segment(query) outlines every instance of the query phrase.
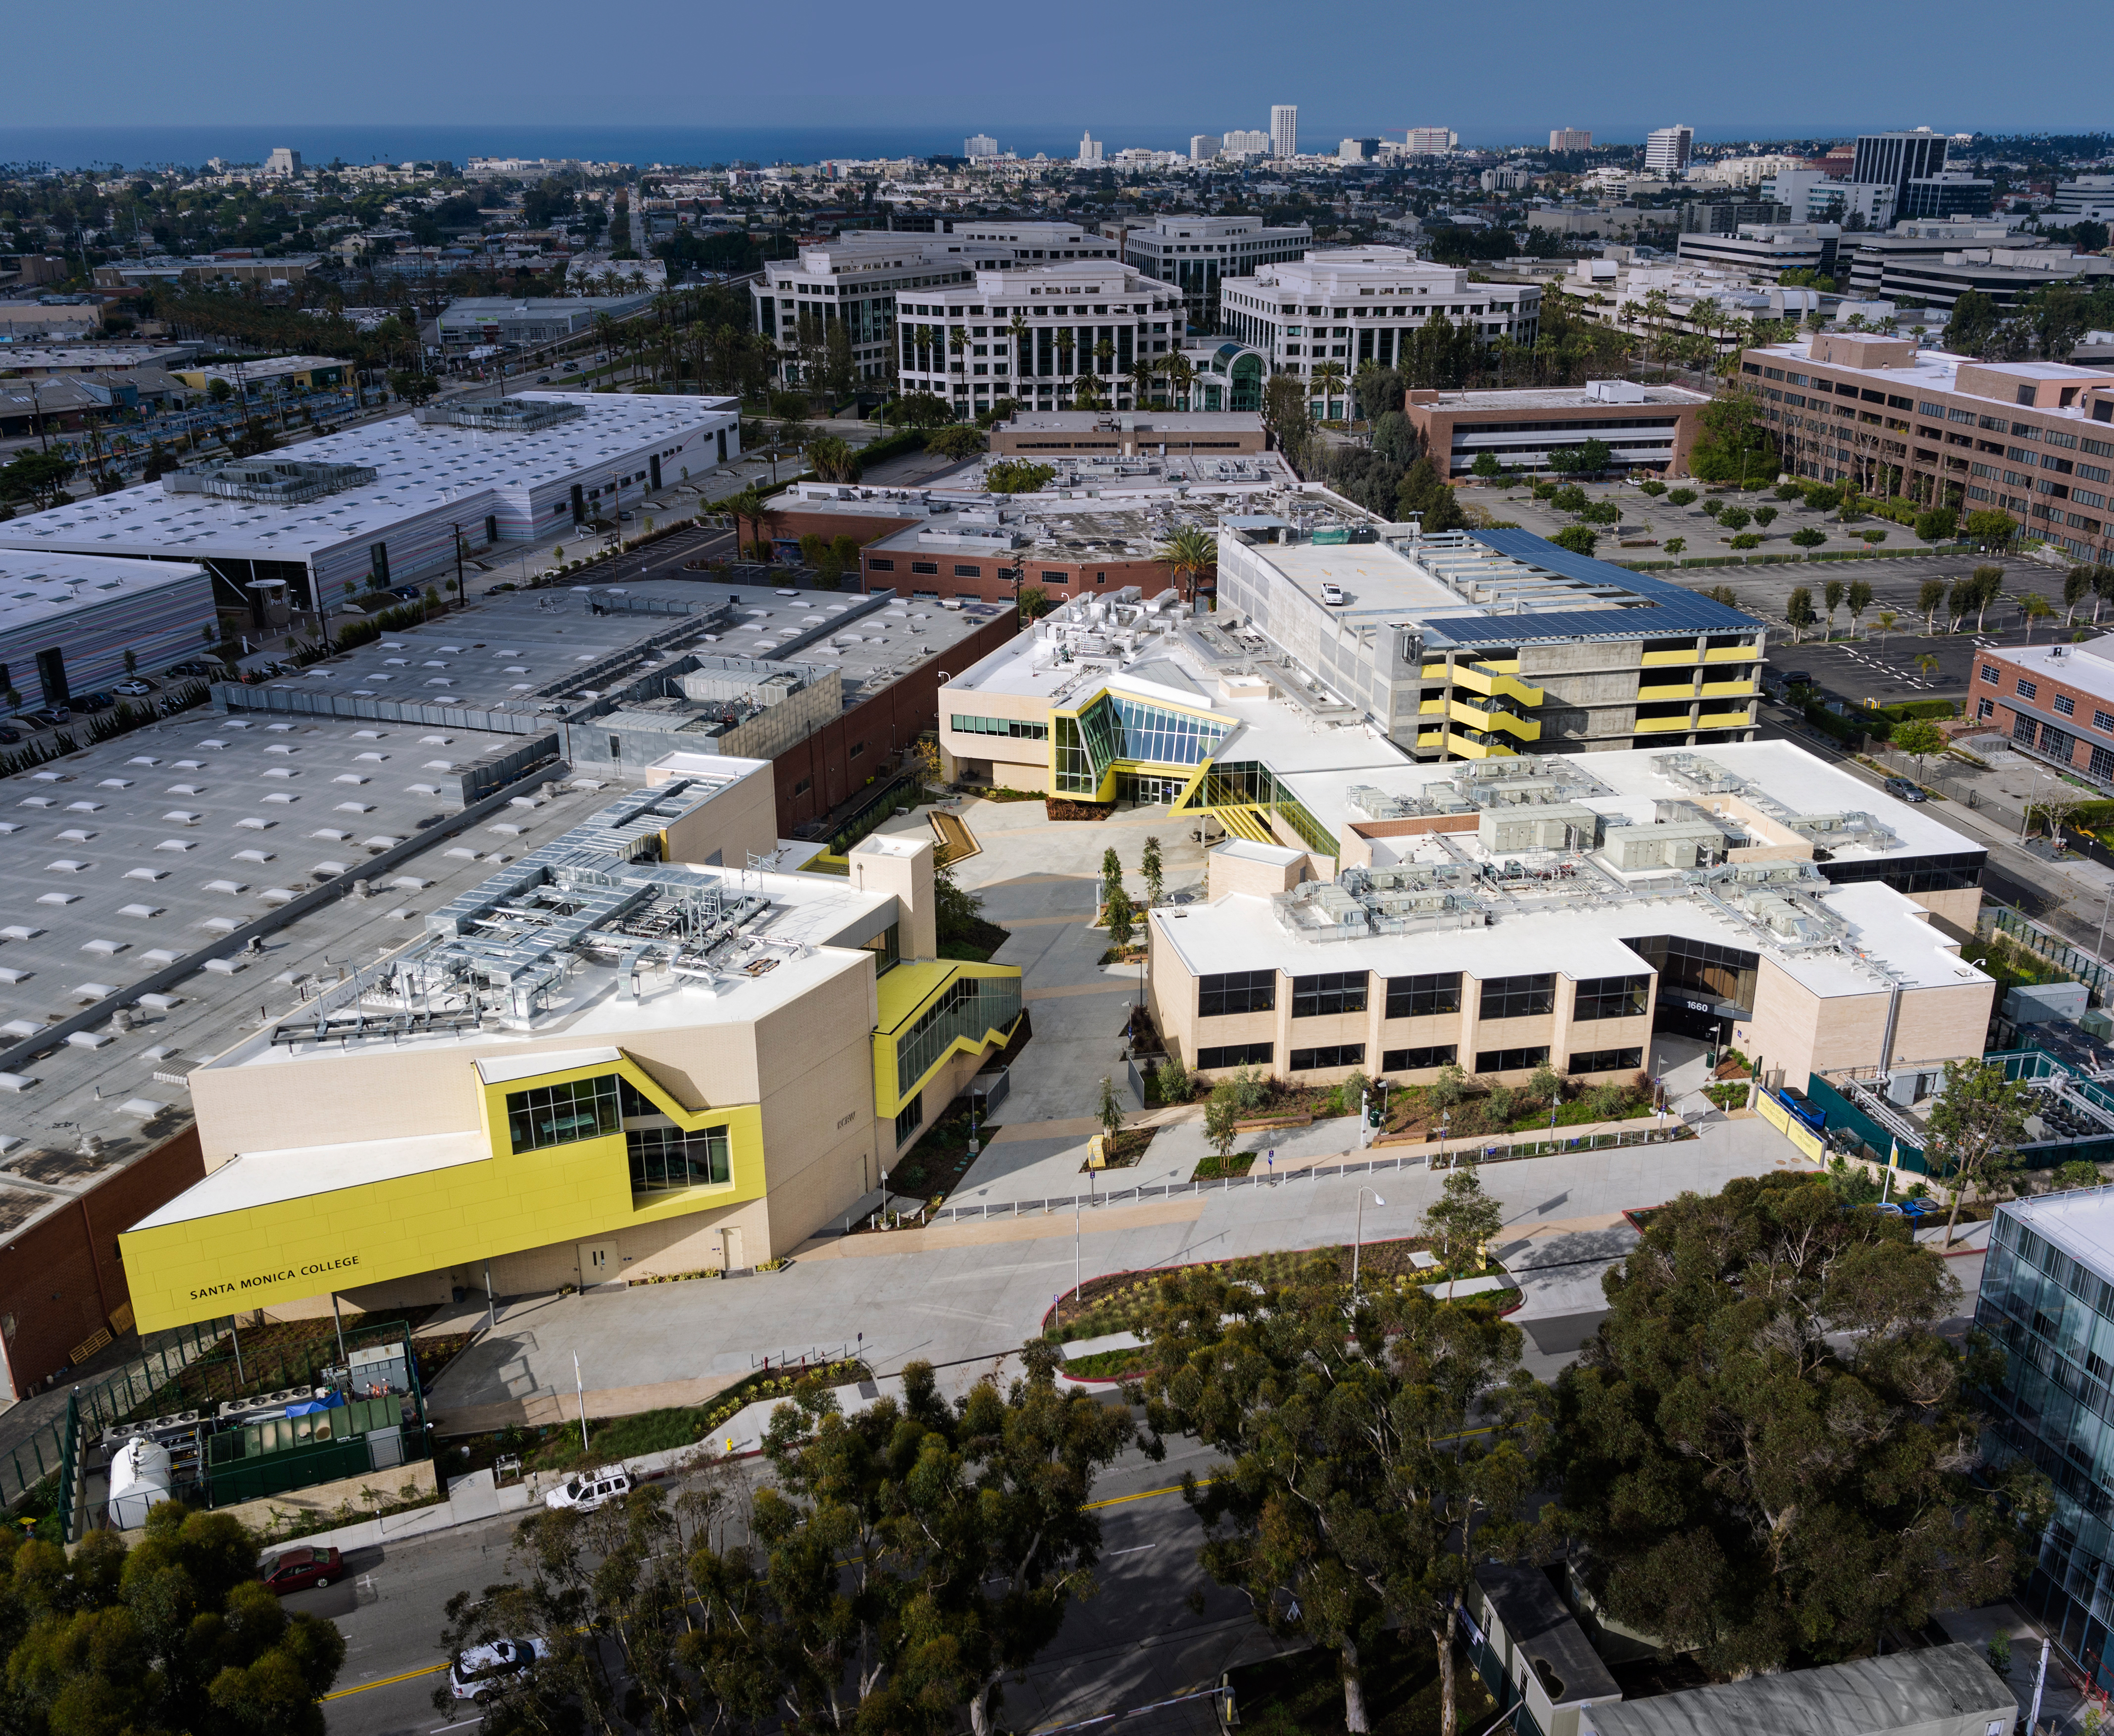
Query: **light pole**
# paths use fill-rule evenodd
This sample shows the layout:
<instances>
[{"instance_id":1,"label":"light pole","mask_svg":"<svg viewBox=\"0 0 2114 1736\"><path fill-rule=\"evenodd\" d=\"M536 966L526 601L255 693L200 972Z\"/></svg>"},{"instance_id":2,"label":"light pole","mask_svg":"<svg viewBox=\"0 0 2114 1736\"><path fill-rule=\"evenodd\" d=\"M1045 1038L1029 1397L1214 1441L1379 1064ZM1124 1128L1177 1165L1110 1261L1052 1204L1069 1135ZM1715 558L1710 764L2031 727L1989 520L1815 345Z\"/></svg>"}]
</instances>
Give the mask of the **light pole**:
<instances>
[{"instance_id":1,"label":"light pole","mask_svg":"<svg viewBox=\"0 0 2114 1736\"><path fill-rule=\"evenodd\" d=\"M1359 1298L1359 1268L1361 1248L1362 1210L1365 1196L1370 1193L1376 1207L1384 1207L1387 1202L1370 1186L1361 1186L1357 1192L1357 1215L1354 1230L1353 1269L1352 1277L1352 1301L1354 1308Z\"/></svg>"}]
</instances>

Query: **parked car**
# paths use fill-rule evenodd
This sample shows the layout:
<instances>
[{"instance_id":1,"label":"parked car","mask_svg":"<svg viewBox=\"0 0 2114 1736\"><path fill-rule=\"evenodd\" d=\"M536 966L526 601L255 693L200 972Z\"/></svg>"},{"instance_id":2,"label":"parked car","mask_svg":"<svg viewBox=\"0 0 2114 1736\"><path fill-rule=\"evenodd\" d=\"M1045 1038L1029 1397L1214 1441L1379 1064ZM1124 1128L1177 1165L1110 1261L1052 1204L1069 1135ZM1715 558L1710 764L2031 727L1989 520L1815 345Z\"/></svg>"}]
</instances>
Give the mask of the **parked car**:
<instances>
[{"instance_id":1,"label":"parked car","mask_svg":"<svg viewBox=\"0 0 2114 1736\"><path fill-rule=\"evenodd\" d=\"M71 702L74 709L85 714L94 714L112 709L117 701L112 692L97 691L85 694L74 696Z\"/></svg>"},{"instance_id":2,"label":"parked car","mask_svg":"<svg viewBox=\"0 0 2114 1736\"><path fill-rule=\"evenodd\" d=\"M1340 587L1332 582L1324 582L1320 587L1322 601L1326 606L1339 606L1345 602L1345 594Z\"/></svg>"},{"instance_id":3,"label":"parked car","mask_svg":"<svg viewBox=\"0 0 2114 1736\"><path fill-rule=\"evenodd\" d=\"M538 1637L515 1639L499 1639L487 1644L469 1647L451 1661L449 1674L450 1693L454 1699L486 1702L502 1689L511 1678L529 1669L537 1660L550 1656L550 1642Z\"/></svg>"},{"instance_id":4,"label":"parked car","mask_svg":"<svg viewBox=\"0 0 2114 1736\"><path fill-rule=\"evenodd\" d=\"M418 601L423 594L418 587L410 584L392 587L388 594L405 601Z\"/></svg>"},{"instance_id":5,"label":"parked car","mask_svg":"<svg viewBox=\"0 0 2114 1736\"><path fill-rule=\"evenodd\" d=\"M20 742L23 738L22 732L10 726L0 725L0 744L12 745Z\"/></svg>"},{"instance_id":6,"label":"parked car","mask_svg":"<svg viewBox=\"0 0 2114 1736\"><path fill-rule=\"evenodd\" d=\"M574 1477L544 1494L545 1505L552 1510L591 1511L606 1503L624 1498L634 1487L628 1472L620 1467L605 1469Z\"/></svg>"},{"instance_id":7,"label":"parked car","mask_svg":"<svg viewBox=\"0 0 2114 1736\"><path fill-rule=\"evenodd\" d=\"M33 729L53 728L70 720L71 713L63 707L28 711L19 714L16 720Z\"/></svg>"},{"instance_id":8,"label":"parked car","mask_svg":"<svg viewBox=\"0 0 2114 1736\"><path fill-rule=\"evenodd\" d=\"M225 677L225 667L217 662L202 660L193 660L171 665L164 673L166 678L184 679L196 678L220 679Z\"/></svg>"},{"instance_id":9,"label":"parked car","mask_svg":"<svg viewBox=\"0 0 2114 1736\"><path fill-rule=\"evenodd\" d=\"M1922 803L1929 800L1925 791L1909 779L1896 776L1886 778L1883 783L1885 792L1897 799L1911 803Z\"/></svg>"},{"instance_id":10,"label":"parked car","mask_svg":"<svg viewBox=\"0 0 2114 1736\"><path fill-rule=\"evenodd\" d=\"M143 697L153 692L151 683L134 676L117 683L115 688L117 693L130 697Z\"/></svg>"},{"instance_id":11,"label":"parked car","mask_svg":"<svg viewBox=\"0 0 2114 1736\"><path fill-rule=\"evenodd\" d=\"M335 1546L296 1546L269 1558L262 1567L264 1583L275 1594L283 1596L295 1591L326 1587L344 1574L341 1552Z\"/></svg>"}]
</instances>

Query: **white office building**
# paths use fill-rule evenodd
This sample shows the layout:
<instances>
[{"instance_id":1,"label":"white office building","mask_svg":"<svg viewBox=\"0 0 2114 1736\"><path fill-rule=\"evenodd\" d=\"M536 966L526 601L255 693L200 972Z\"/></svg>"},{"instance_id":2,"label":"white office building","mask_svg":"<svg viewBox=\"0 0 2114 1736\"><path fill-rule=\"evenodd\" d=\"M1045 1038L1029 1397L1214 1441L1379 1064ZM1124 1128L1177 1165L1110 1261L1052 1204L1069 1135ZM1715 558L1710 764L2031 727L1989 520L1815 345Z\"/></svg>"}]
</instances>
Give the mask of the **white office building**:
<instances>
[{"instance_id":1,"label":"white office building","mask_svg":"<svg viewBox=\"0 0 2114 1736\"><path fill-rule=\"evenodd\" d=\"M1269 152L1271 147L1270 135L1261 130L1235 130L1223 135L1221 144L1223 152L1227 154L1254 155Z\"/></svg>"},{"instance_id":2,"label":"white office building","mask_svg":"<svg viewBox=\"0 0 2114 1736\"><path fill-rule=\"evenodd\" d=\"M1104 143L1092 138L1090 133L1082 135L1076 163L1079 167L1099 167L1104 162Z\"/></svg>"},{"instance_id":3,"label":"white office building","mask_svg":"<svg viewBox=\"0 0 2114 1736\"><path fill-rule=\"evenodd\" d=\"M964 146L964 156L972 160L996 158L999 154L998 142L991 136L981 134L967 138Z\"/></svg>"},{"instance_id":4,"label":"white office building","mask_svg":"<svg viewBox=\"0 0 2114 1736\"><path fill-rule=\"evenodd\" d=\"M370 575L383 587L454 579L463 555L505 544L550 544L591 519L611 520L644 493L702 473L739 456L739 406L733 399L669 395L532 392L496 400L457 401L359 426L254 459L226 459L0 523L0 548L193 562L212 573L221 603L250 610L261 626L271 606L334 609L368 590Z\"/></svg>"},{"instance_id":5,"label":"white office building","mask_svg":"<svg viewBox=\"0 0 2114 1736\"><path fill-rule=\"evenodd\" d=\"M1214 159L1219 155L1222 146L1219 135L1198 135L1192 137L1189 146L1190 158L1192 162L1200 162Z\"/></svg>"},{"instance_id":6,"label":"white office building","mask_svg":"<svg viewBox=\"0 0 2114 1736\"><path fill-rule=\"evenodd\" d=\"M2062 227L2083 219L2114 224L2114 176L2089 176L2056 185L2049 218Z\"/></svg>"},{"instance_id":7,"label":"white office building","mask_svg":"<svg viewBox=\"0 0 2114 1736\"><path fill-rule=\"evenodd\" d=\"M1743 272L1760 282L1773 283L1787 270L1814 270L1829 276L1834 273L1842 233L1839 224L1741 224L1733 235L1691 231L1680 235L1677 257L1685 265L1705 264Z\"/></svg>"},{"instance_id":8,"label":"white office building","mask_svg":"<svg viewBox=\"0 0 2114 1736\"><path fill-rule=\"evenodd\" d=\"M1282 158L1288 158L1297 155L1297 111L1296 105L1274 105L1270 111L1270 148L1273 156Z\"/></svg>"},{"instance_id":9,"label":"white office building","mask_svg":"<svg viewBox=\"0 0 2114 1736\"><path fill-rule=\"evenodd\" d=\"M1096 261L977 270L967 282L927 290L899 304L899 368L904 392L929 392L949 400L963 414L987 408L1000 398L1014 398L1023 408L1057 409L1072 404L1082 378L1092 377L1098 399L1110 409L1133 407L1137 363L1166 358L1180 342L1184 322L1181 292L1115 261Z\"/></svg>"},{"instance_id":10,"label":"white office building","mask_svg":"<svg viewBox=\"0 0 2114 1736\"><path fill-rule=\"evenodd\" d=\"M1415 156L1430 156L1444 155L1457 145L1458 134L1447 127L1414 127L1407 130L1404 149L1406 154Z\"/></svg>"},{"instance_id":11,"label":"white office building","mask_svg":"<svg viewBox=\"0 0 2114 1736\"><path fill-rule=\"evenodd\" d=\"M1251 276L1263 266L1302 258L1312 244L1312 231L1307 223L1267 227L1260 217L1161 215L1143 227L1125 223L1119 229L1123 262L1155 279L1180 287L1189 326L1201 334L1219 330L1220 284L1227 278Z\"/></svg>"},{"instance_id":12,"label":"white office building","mask_svg":"<svg viewBox=\"0 0 2114 1736\"><path fill-rule=\"evenodd\" d=\"M263 167L263 172L266 176L274 178L298 178L304 173L300 152L281 146L271 151Z\"/></svg>"},{"instance_id":13,"label":"white office building","mask_svg":"<svg viewBox=\"0 0 2114 1736\"><path fill-rule=\"evenodd\" d=\"M757 331L771 337L777 354L773 372L785 384L798 384L806 368L826 358L833 324L848 330L852 363L861 379L884 380L893 363L898 301L913 292L966 283L975 271L1018 263L1114 258L1116 243L1068 223L942 217L931 233L859 231L803 248L794 259L766 263L762 281L750 286Z\"/></svg>"},{"instance_id":14,"label":"white office building","mask_svg":"<svg viewBox=\"0 0 2114 1736\"><path fill-rule=\"evenodd\" d=\"M1590 130L1564 128L1551 130L1549 135L1549 149L1553 153L1583 152L1592 148L1593 135Z\"/></svg>"},{"instance_id":15,"label":"white office building","mask_svg":"<svg viewBox=\"0 0 2114 1736\"><path fill-rule=\"evenodd\" d=\"M1329 418L1347 413L1348 384L1363 363L1395 366L1413 334L1443 314L1453 325L1471 327L1485 348L1504 336L1530 347L1535 340L1542 291L1535 286L1470 281L1468 271L1425 261L1405 248L1376 246L1310 253L1301 260L1264 267L1251 277L1227 281L1220 289L1221 323L1227 335L1262 356L1268 375L1293 374L1311 381L1315 413ZM1332 363L1342 377L1325 391L1320 372Z\"/></svg>"},{"instance_id":16,"label":"white office building","mask_svg":"<svg viewBox=\"0 0 2114 1736\"><path fill-rule=\"evenodd\" d=\"M1896 212L1896 190L1891 183L1861 183L1842 180L1805 167L1779 170L1759 185L1761 195L1788 209L1792 222L1848 223L1852 218L1860 221L1866 231L1882 231L1892 226Z\"/></svg>"},{"instance_id":17,"label":"white office building","mask_svg":"<svg viewBox=\"0 0 2114 1736\"><path fill-rule=\"evenodd\" d=\"M1645 167L1647 172L1673 176L1683 176L1688 169L1693 148L1694 130L1687 125L1677 125L1653 130L1647 135Z\"/></svg>"}]
</instances>

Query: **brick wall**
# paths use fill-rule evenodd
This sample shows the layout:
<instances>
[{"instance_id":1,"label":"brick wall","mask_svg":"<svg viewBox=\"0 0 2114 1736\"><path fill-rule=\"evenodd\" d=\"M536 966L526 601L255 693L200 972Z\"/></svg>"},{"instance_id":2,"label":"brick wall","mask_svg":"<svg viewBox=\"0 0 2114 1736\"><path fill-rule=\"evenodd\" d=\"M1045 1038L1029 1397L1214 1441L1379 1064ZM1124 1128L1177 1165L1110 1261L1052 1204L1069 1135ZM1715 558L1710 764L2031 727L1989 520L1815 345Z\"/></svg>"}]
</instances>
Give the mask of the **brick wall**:
<instances>
[{"instance_id":1,"label":"brick wall","mask_svg":"<svg viewBox=\"0 0 2114 1736\"><path fill-rule=\"evenodd\" d=\"M205 1176L195 1123L153 1149L61 1209L0 1245L0 1319L12 1317L7 1340L7 1369L18 1398L66 1367L70 1352L108 1324L109 1316L130 1299L117 1247L118 1235Z\"/></svg>"},{"instance_id":2,"label":"brick wall","mask_svg":"<svg viewBox=\"0 0 2114 1736\"><path fill-rule=\"evenodd\" d=\"M937 693L944 681L995 651L1018 633L1017 617L1009 610L780 754L773 760L779 825L784 833L825 815L863 787L868 779L893 770L897 755L923 731L937 726ZM1012 600L1009 583L1003 600Z\"/></svg>"}]
</instances>

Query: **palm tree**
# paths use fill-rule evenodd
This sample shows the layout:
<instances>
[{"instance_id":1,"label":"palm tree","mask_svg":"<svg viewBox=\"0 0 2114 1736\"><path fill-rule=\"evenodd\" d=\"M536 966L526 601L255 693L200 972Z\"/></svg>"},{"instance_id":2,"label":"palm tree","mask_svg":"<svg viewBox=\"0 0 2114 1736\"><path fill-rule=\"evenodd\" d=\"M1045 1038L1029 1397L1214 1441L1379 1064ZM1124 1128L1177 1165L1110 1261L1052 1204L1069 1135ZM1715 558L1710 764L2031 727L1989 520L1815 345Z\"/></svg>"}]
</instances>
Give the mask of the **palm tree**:
<instances>
[{"instance_id":1,"label":"palm tree","mask_svg":"<svg viewBox=\"0 0 2114 1736\"><path fill-rule=\"evenodd\" d=\"M1172 353L1160 364L1161 372L1172 390L1169 395L1174 408L1187 410L1190 406L1191 392L1197 371L1186 356L1178 352Z\"/></svg>"},{"instance_id":2,"label":"palm tree","mask_svg":"<svg viewBox=\"0 0 2114 1736\"><path fill-rule=\"evenodd\" d=\"M931 354L934 343L932 327L921 324L914 329L913 340L913 347L919 358L920 370L928 373L931 370Z\"/></svg>"},{"instance_id":3,"label":"palm tree","mask_svg":"<svg viewBox=\"0 0 2114 1736\"><path fill-rule=\"evenodd\" d=\"M1143 354L1135 354L1131 368L1132 387L1137 408L1146 409L1152 377L1158 370L1155 363Z\"/></svg>"},{"instance_id":4,"label":"palm tree","mask_svg":"<svg viewBox=\"0 0 2114 1736\"><path fill-rule=\"evenodd\" d=\"M1341 364L1332 360L1316 365L1313 376L1315 382L1320 388L1323 401L1322 420L1329 420L1334 395L1342 388L1345 380L1345 371Z\"/></svg>"},{"instance_id":5,"label":"palm tree","mask_svg":"<svg viewBox=\"0 0 2114 1736\"><path fill-rule=\"evenodd\" d=\"M1096 374L1104 378L1112 377L1115 349L1112 339L1104 338L1096 345L1093 353Z\"/></svg>"},{"instance_id":6,"label":"palm tree","mask_svg":"<svg viewBox=\"0 0 2114 1736\"><path fill-rule=\"evenodd\" d=\"M1010 319L1008 329L1014 341L1016 358L1015 368L1018 377L1023 381L1031 377L1032 360L1030 345L1031 330L1022 312L1017 308Z\"/></svg>"},{"instance_id":7,"label":"palm tree","mask_svg":"<svg viewBox=\"0 0 2114 1736\"><path fill-rule=\"evenodd\" d=\"M1073 408L1089 410L1105 408L1101 386L1096 377L1089 372L1082 372L1072 381L1072 395Z\"/></svg>"},{"instance_id":8,"label":"palm tree","mask_svg":"<svg viewBox=\"0 0 2114 1736\"><path fill-rule=\"evenodd\" d=\"M1186 574L1189 581L1186 601L1194 604L1196 579L1201 572L1215 566L1216 540L1197 526L1186 524L1177 529L1155 552L1158 558L1165 562L1178 578Z\"/></svg>"},{"instance_id":9,"label":"palm tree","mask_svg":"<svg viewBox=\"0 0 2114 1736\"><path fill-rule=\"evenodd\" d=\"M959 363L950 362L949 365L949 382L950 396L953 385L952 374L954 368L959 368L963 376L963 391L966 399L968 387L968 372L967 358L968 350L968 332L965 327L958 325L950 327L948 333L951 353L963 358Z\"/></svg>"}]
</instances>

